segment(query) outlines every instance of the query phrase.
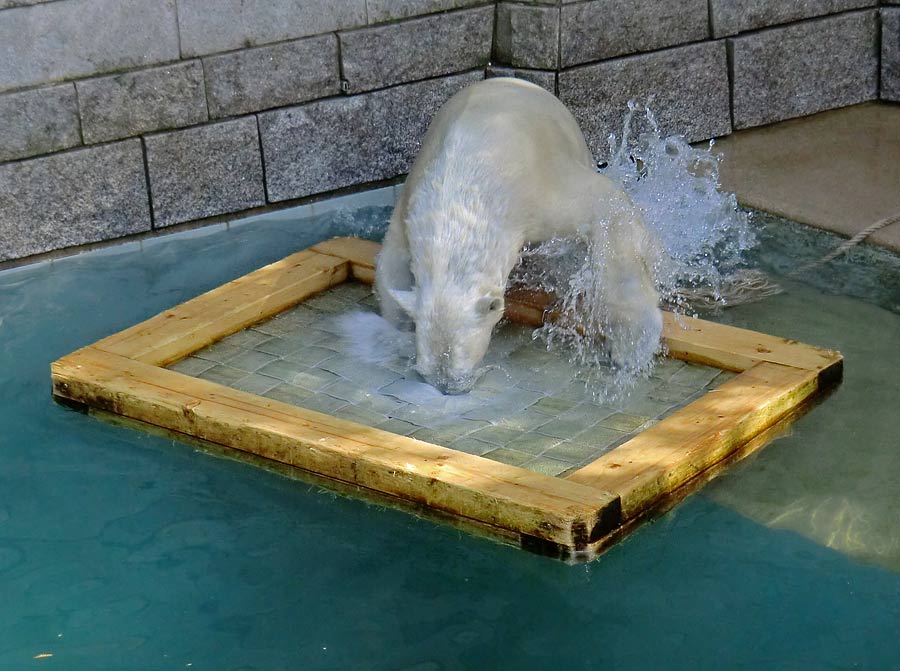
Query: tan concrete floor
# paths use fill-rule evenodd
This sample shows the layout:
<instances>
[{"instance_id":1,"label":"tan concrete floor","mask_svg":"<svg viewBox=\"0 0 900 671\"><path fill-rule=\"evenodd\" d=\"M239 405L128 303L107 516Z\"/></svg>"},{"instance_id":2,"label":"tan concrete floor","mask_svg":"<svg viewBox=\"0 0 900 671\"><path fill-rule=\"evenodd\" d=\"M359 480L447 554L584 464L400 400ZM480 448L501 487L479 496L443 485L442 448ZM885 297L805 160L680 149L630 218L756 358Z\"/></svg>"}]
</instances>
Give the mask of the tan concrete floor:
<instances>
[{"instance_id":1,"label":"tan concrete floor","mask_svg":"<svg viewBox=\"0 0 900 671\"><path fill-rule=\"evenodd\" d=\"M724 155L720 175L722 186L736 194L740 203L810 225L851 236L880 220L900 214L900 105L874 102L825 112L808 117L737 132L717 142L714 149ZM868 241L900 252L900 223L894 223L873 234Z\"/></svg>"}]
</instances>

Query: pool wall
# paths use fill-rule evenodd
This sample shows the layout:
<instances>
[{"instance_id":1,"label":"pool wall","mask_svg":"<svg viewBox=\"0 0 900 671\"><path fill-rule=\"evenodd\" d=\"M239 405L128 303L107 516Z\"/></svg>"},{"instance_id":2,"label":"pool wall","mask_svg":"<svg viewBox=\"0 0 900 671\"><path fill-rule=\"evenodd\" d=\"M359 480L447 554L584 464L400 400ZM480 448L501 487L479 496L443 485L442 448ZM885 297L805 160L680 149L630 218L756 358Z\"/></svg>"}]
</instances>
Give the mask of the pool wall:
<instances>
[{"instance_id":1,"label":"pool wall","mask_svg":"<svg viewBox=\"0 0 900 671\"><path fill-rule=\"evenodd\" d=\"M649 99L663 129L697 140L726 135L736 130L874 99L900 101L900 3L879 4L874 0L835 0L825 3L783 3L776 0L687 0L682 3L619 0L502 2L478 0L282 0L248 3L231 0L0 0L0 267L52 251L300 203L329 194L384 184L405 174L434 111L457 90L487 76L512 75L533 81L555 93L573 110L598 158L604 154L607 133L619 127L628 99Z\"/></svg>"}]
</instances>

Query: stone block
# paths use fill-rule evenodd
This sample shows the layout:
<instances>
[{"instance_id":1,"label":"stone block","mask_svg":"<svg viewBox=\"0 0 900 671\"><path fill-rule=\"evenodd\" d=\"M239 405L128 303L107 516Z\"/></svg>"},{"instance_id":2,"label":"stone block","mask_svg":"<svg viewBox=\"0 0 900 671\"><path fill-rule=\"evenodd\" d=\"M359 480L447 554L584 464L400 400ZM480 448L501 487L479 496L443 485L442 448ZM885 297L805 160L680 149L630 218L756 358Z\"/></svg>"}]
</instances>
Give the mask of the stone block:
<instances>
[{"instance_id":1,"label":"stone block","mask_svg":"<svg viewBox=\"0 0 900 671\"><path fill-rule=\"evenodd\" d=\"M854 9L878 5L878 0L793 0L786 2L782 0L710 0L709 10L714 37L730 36L743 32L827 15Z\"/></svg>"},{"instance_id":2,"label":"stone block","mask_svg":"<svg viewBox=\"0 0 900 671\"><path fill-rule=\"evenodd\" d=\"M771 29L729 39L732 57L733 115L735 128L751 127L874 99L878 89L877 17L875 10L845 14Z\"/></svg>"},{"instance_id":3,"label":"stone block","mask_svg":"<svg viewBox=\"0 0 900 671\"><path fill-rule=\"evenodd\" d=\"M205 57L203 63L206 78L210 113L212 117L234 116L264 109L289 105L340 93L340 81L337 38L333 35L324 35L275 45L239 51L217 56Z\"/></svg>"},{"instance_id":4,"label":"stone block","mask_svg":"<svg viewBox=\"0 0 900 671\"><path fill-rule=\"evenodd\" d=\"M882 100L900 102L900 8L882 8L881 13L882 32L881 39L881 89L880 96Z\"/></svg>"},{"instance_id":5,"label":"stone block","mask_svg":"<svg viewBox=\"0 0 900 671\"><path fill-rule=\"evenodd\" d=\"M594 0L562 7L560 44L562 66L566 67L628 54L650 51L706 39L709 33L707 0L682 0L678 2L660 2L656 0Z\"/></svg>"},{"instance_id":6,"label":"stone block","mask_svg":"<svg viewBox=\"0 0 900 671\"><path fill-rule=\"evenodd\" d=\"M608 133L615 133L620 137L629 99L648 104L657 116L662 132L683 135L690 141L697 141L730 133L729 94L725 45L720 42L706 42L653 53L626 57L575 68L560 73L558 77L559 97L575 115L595 156L599 159L606 156ZM639 132L639 119L634 119L633 132Z\"/></svg>"},{"instance_id":7,"label":"stone block","mask_svg":"<svg viewBox=\"0 0 900 671\"><path fill-rule=\"evenodd\" d=\"M495 57L499 62L517 67L555 69L559 62L560 10L556 7L544 7L502 3L498 5Z\"/></svg>"},{"instance_id":8,"label":"stone block","mask_svg":"<svg viewBox=\"0 0 900 671\"><path fill-rule=\"evenodd\" d=\"M178 13L183 57L203 55L300 38L366 25L366 0L217 0L212 7L209 0L178 0Z\"/></svg>"},{"instance_id":9,"label":"stone block","mask_svg":"<svg viewBox=\"0 0 900 671\"><path fill-rule=\"evenodd\" d=\"M67 79L150 65L180 58L176 21L175 0L67 0L7 10L0 13L0 91Z\"/></svg>"},{"instance_id":10,"label":"stone block","mask_svg":"<svg viewBox=\"0 0 900 671\"><path fill-rule=\"evenodd\" d=\"M208 117L202 66L198 60L76 82L85 144L135 136L150 131L182 127L206 121Z\"/></svg>"},{"instance_id":11,"label":"stone block","mask_svg":"<svg viewBox=\"0 0 900 671\"><path fill-rule=\"evenodd\" d=\"M471 72L359 95L325 100L259 114L259 123L266 166L267 186L270 201L274 202L307 196L357 184L390 178L407 172L433 115L442 104L461 88L482 79L482 72Z\"/></svg>"},{"instance_id":12,"label":"stone block","mask_svg":"<svg viewBox=\"0 0 900 671\"><path fill-rule=\"evenodd\" d=\"M480 5L491 4L483 0L368 0L368 23L372 24L400 20L417 16Z\"/></svg>"},{"instance_id":13,"label":"stone block","mask_svg":"<svg viewBox=\"0 0 900 671\"><path fill-rule=\"evenodd\" d=\"M58 86L0 95L0 162L33 156L65 149L80 144L79 125L75 89L71 83Z\"/></svg>"},{"instance_id":14,"label":"stone block","mask_svg":"<svg viewBox=\"0 0 900 671\"><path fill-rule=\"evenodd\" d=\"M111 239L151 229L143 159L140 140L134 139L107 145L79 149L50 156L0 165L0 261L24 257L65 247Z\"/></svg>"},{"instance_id":15,"label":"stone block","mask_svg":"<svg viewBox=\"0 0 900 671\"><path fill-rule=\"evenodd\" d=\"M150 136L145 139L155 226L163 226L242 210L265 204L265 194L256 120L253 116L188 129L168 132Z\"/></svg>"},{"instance_id":16,"label":"stone block","mask_svg":"<svg viewBox=\"0 0 900 671\"><path fill-rule=\"evenodd\" d=\"M535 84L556 95L556 72L552 71L535 70L505 67L491 65L486 70L486 78L509 77L525 80Z\"/></svg>"},{"instance_id":17,"label":"stone block","mask_svg":"<svg viewBox=\"0 0 900 671\"><path fill-rule=\"evenodd\" d=\"M376 26L362 30L339 33L343 74L348 92L357 92L458 72L486 65L490 58L494 11L488 6Z\"/></svg>"}]
</instances>

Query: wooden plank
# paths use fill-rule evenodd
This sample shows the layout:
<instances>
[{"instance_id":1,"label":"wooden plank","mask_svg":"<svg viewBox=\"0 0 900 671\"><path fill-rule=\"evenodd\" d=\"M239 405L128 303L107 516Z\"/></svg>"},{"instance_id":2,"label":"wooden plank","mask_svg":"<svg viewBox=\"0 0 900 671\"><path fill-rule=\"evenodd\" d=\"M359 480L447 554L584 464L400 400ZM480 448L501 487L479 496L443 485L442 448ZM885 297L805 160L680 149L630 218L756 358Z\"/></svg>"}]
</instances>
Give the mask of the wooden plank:
<instances>
[{"instance_id":1,"label":"wooden plank","mask_svg":"<svg viewBox=\"0 0 900 671\"><path fill-rule=\"evenodd\" d=\"M215 341L287 309L307 297L345 280L349 271L348 262L335 257L304 250L210 291L141 323L95 343L95 348L150 364L165 366Z\"/></svg>"},{"instance_id":2,"label":"wooden plank","mask_svg":"<svg viewBox=\"0 0 900 671\"><path fill-rule=\"evenodd\" d=\"M793 340L695 318L664 312L664 336L670 356L738 371L747 369L759 362L770 362L810 370L824 371L840 363L842 357L838 352L801 343Z\"/></svg>"},{"instance_id":3,"label":"wooden plank","mask_svg":"<svg viewBox=\"0 0 900 671\"><path fill-rule=\"evenodd\" d=\"M768 362L825 372L840 365L842 358L838 352L805 344L789 339L663 311L663 338L670 357L739 372L746 370L761 362ZM553 300L551 295L541 292L515 288L507 292L506 316L513 321L539 327L546 320L555 320L559 315L546 310Z\"/></svg>"},{"instance_id":4,"label":"wooden plank","mask_svg":"<svg viewBox=\"0 0 900 671\"><path fill-rule=\"evenodd\" d=\"M798 406L819 388L819 372L766 362L762 362L673 414L592 463L567 477L572 481L591 486L598 486L621 496L623 520L633 517L704 470L727 456Z\"/></svg>"},{"instance_id":5,"label":"wooden plank","mask_svg":"<svg viewBox=\"0 0 900 671\"><path fill-rule=\"evenodd\" d=\"M326 476L418 502L448 512L580 551L619 524L619 498L599 488L584 486L353 423L188 376L92 348L85 348L52 364L53 392L59 397L269 458Z\"/></svg>"},{"instance_id":6,"label":"wooden plank","mask_svg":"<svg viewBox=\"0 0 900 671\"><path fill-rule=\"evenodd\" d=\"M351 265L352 276L359 281L370 283L374 283L376 254L380 251L381 245L371 241L353 237L332 238L309 248L317 252L334 256L349 261Z\"/></svg>"}]
</instances>

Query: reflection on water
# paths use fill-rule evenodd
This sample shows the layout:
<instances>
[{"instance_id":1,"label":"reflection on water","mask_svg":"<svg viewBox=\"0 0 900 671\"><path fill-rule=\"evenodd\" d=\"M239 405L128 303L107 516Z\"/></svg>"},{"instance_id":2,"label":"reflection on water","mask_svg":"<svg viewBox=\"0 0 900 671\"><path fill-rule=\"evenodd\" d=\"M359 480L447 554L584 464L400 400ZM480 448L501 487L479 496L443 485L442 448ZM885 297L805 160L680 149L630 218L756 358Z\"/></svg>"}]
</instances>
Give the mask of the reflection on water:
<instances>
[{"instance_id":1,"label":"reflection on water","mask_svg":"<svg viewBox=\"0 0 900 671\"><path fill-rule=\"evenodd\" d=\"M880 307L841 296L826 296L799 283L782 281L786 292L763 303L736 307L721 318L734 324L841 350L845 358L844 381L822 404L794 424L790 435L765 448L753 461L726 474L705 490L705 494L766 525L798 532L836 550L900 571L900 477L900 381L896 376L900 344L900 315Z\"/></svg>"}]
</instances>

